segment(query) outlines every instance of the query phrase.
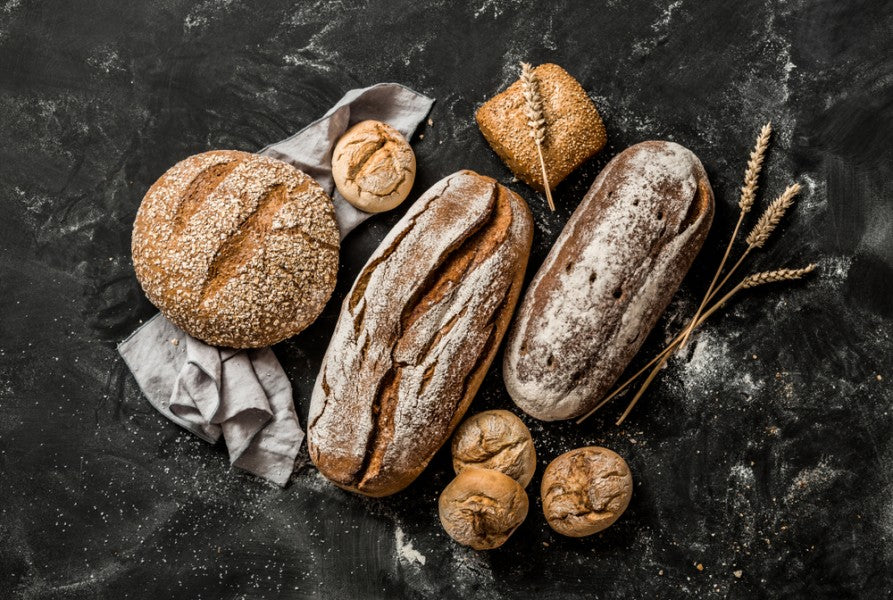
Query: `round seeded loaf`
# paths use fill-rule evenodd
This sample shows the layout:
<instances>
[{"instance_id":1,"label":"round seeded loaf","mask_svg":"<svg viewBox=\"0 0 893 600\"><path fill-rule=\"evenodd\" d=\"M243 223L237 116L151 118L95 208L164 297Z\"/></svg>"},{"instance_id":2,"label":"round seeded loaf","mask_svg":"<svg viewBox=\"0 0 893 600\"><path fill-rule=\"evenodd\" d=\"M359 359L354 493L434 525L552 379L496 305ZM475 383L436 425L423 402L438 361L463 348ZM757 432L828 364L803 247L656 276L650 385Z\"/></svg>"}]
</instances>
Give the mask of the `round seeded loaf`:
<instances>
[{"instance_id":1,"label":"round seeded loaf","mask_svg":"<svg viewBox=\"0 0 893 600\"><path fill-rule=\"evenodd\" d=\"M300 332L318 316L334 289L338 259L339 236L332 203L325 191L309 176L287 164L271 158L238 151L211 151L192 156L171 167L147 192L137 214L132 237L132 253L136 275L148 297L170 321L194 337L212 345L242 348L268 346Z\"/></svg>"}]
</instances>

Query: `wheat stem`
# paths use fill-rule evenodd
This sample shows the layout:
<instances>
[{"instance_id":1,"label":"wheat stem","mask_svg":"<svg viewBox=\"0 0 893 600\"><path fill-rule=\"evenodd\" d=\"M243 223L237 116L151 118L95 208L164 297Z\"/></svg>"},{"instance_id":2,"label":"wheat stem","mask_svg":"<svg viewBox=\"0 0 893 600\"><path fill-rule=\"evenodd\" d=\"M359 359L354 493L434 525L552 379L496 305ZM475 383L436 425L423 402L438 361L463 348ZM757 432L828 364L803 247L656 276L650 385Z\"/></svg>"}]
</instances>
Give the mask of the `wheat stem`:
<instances>
[{"instance_id":1,"label":"wheat stem","mask_svg":"<svg viewBox=\"0 0 893 600\"><path fill-rule=\"evenodd\" d=\"M816 269L816 264L810 264L803 268L797 269L782 269L752 274L740 282L700 316L697 322L693 324L693 329L698 327L715 312L720 308L740 290L778 281L799 279ZM616 388L612 393L607 396L594 408L578 419L575 423L580 424L625 389L652 365L660 360L662 362L653 370L652 375L659 371L675 348L680 345L682 338L681 332L657 355L635 373ZM617 424L621 424L645 390L640 388L640 391L629 405ZM650 374L643 387L647 388L653 378Z\"/></svg>"},{"instance_id":2,"label":"wheat stem","mask_svg":"<svg viewBox=\"0 0 893 600\"><path fill-rule=\"evenodd\" d=\"M530 135L533 139L539 160L547 202L551 211L555 212L555 207L551 193L542 148L545 141L546 120L544 115L542 98L539 91L538 84L532 67L529 63L521 62L522 71L521 76L522 90L525 101L525 112L530 130Z\"/></svg>"},{"instance_id":3,"label":"wheat stem","mask_svg":"<svg viewBox=\"0 0 893 600\"><path fill-rule=\"evenodd\" d=\"M668 346L652 359L637 372L621 384L610 394L606 397L593 409L577 420L577 424L579 424L606 404L625 389L652 365L663 358L668 358L674 349L681 343L683 332L680 332L668 345ZM694 327L698 327L726 301L731 297L732 293L729 293L719 302L714 305L707 311L700 316Z\"/></svg>"},{"instance_id":4,"label":"wheat stem","mask_svg":"<svg viewBox=\"0 0 893 600\"><path fill-rule=\"evenodd\" d=\"M816 264L810 264L803 268L793 269L781 269L757 273L747 276L718 301L697 320L692 329L698 326L737 293L741 290L775 282L799 279L816 269ZM660 359L616 423L617 426L621 425L650 385L657 374L669 358L671 353L665 350ZM672 342L667 350L673 347Z\"/></svg>"},{"instance_id":5,"label":"wheat stem","mask_svg":"<svg viewBox=\"0 0 893 600\"><path fill-rule=\"evenodd\" d=\"M691 334L693 327L714 291L718 279L724 267L746 214L750 211L755 200L758 180L772 131L771 123L767 123L762 128L757 138L754 149L751 154L745 172L744 183L739 201L739 217L718 268L699 306L690 322L683 331L681 345L683 348Z\"/></svg>"}]
</instances>

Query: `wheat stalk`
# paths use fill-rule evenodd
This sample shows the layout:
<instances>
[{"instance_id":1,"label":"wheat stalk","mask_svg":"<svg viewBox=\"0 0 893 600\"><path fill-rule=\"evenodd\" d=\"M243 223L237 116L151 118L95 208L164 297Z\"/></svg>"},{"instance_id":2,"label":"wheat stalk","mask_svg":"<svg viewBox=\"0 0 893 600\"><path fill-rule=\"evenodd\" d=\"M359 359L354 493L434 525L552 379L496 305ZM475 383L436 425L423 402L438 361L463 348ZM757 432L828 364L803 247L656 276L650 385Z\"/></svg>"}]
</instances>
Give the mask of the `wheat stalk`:
<instances>
[{"instance_id":1,"label":"wheat stalk","mask_svg":"<svg viewBox=\"0 0 893 600\"><path fill-rule=\"evenodd\" d=\"M762 248L786 212L793 204L794 199L801 189L800 185L796 183L790 186L777 198L770 205L761 216L757 223L746 238L747 246L735 264L728 272L722 280L707 297L707 303L721 290L753 249Z\"/></svg>"},{"instance_id":2,"label":"wheat stalk","mask_svg":"<svg viewBox=\"0 0 893 600\"><path fill-rule=\"evenodd\" d=\"M543 109L543 102L538 88L538 84L532 67L529 63L521 62L521 78L522 90L525 101L525 114L528 119L527 123L536 148L541 169L547 201L551 211L555 210L547 175L542 149L545 142L546 124Z\"/></svg>"},{"instance_id":3,"label":"wheat stalk","mask_svg":"<svg viewBox=\"0 0 893 600\"><path fill-rule=\"evenodd\" d=\"M728 259L730 252L746 214L751 210L755 200L759 176L769 143L772 131L771 121L762 127L750 156L745 172L744 180L739 201L739 217L724 254L704 297L690 322L683 331L680 347L684 347L701 313L718 288L716 284Z\"/></svg>"},{"instance_id":4,"label":"wheat stalk","mask_svg":"<svg viewBox=\"0 0 893 600\"><path fill-rule=\"evenodd\" d=\"M816 264L810 264L805 267L797 269L781 269L753 274L745 278L721 299L704 312L693 325L692 329L699 327L704 321L740 290L780 281L799 279L812 272L816 268ZM679 334L669 343L667 347L626 380L618 386L595 407L576 421L578 425L597 411L624 390L650 367L660 360L661 364L651 373L656 374L672 353L681 344L683 334ZM644 392L644 388L631 403L618 423L620 424ZM650 384L651 376L646 383Z\"/></svg>"},{"instance_id":5,"label":"wheat stalk","mask_svg":"<svg viewBox=\"0 0 893 600\"><path fill-rule=\"evenodd\" d=\"M741 190L739 218L719 267L694 316L679 335L674 338L666 348L608 395L592 410L577 420L579 424L594 413L627 387L654 364L650 373L617 422L619 426L630 413L674 351L684 345L692 332L739 291L772 282L799 279L815 269L814 263L799 269L781 269L752 274L746 277L720 299L705 311L705 307L723 288L751 251L763 247L787 211L793 204L795 196L800 192L801 186L795 183L787 187L782 194L770 204L746 238L747 246L738 260L721 281L717 284L745 215L752 209L756 199L757 182L771 133L771 125L767 124L762 128L750 157L745 173L745 182Z\"/></svg>"}]
</instances>

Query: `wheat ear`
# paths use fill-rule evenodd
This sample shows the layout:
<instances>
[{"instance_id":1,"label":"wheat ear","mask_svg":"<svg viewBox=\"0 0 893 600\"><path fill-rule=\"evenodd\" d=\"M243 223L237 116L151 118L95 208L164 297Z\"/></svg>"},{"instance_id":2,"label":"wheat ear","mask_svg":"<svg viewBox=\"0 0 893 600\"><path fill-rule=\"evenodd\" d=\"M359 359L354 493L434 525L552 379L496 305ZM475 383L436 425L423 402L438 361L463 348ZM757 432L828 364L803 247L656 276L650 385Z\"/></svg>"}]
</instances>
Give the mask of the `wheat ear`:
<instances>
[{"instance_id":1,"label":"wheat ear","mask_svg":"<svg viewBox=\"0 0 893 600\"><path fill-rule=\"evenodd\" d=\"M771 122L763 126L757 138L754 149L751 153L745 172L744 183L741 189L741 195L739 199L739 217L724 254L710 285L692 319L682 333L681 347L685 345L697 320L717 287L717 282L729 257L730 252L746 214L750 211L755 201L758 181L771 136L772 130Z\"/></svg>"},{"instance_id":2,"label":"wheat ear","mask_svg":"<svg viewBox=\"0 0 893 600\"><path fill-rule=\"evenodd\" d=\"M521 79L523 95L525 100L525 114L528 119L527 123L530 130L530 135L534 141L541 169L547 201L551 211L555 210L547 175L542 149L545 142L546 124L543 109L543 102L539 90L537 81L532 67L529 63L521 62Z\"/></svg>"},{"instance_id":3,"label":"wheat ear","mask_svg":"<svg viewBox=\"0 0 893 600\"><path fill-rule=\"evenodd\" d=\"M747 277L739 284L741 289L745 289L776 282L790 280L795 280L799 279L815 270L816 264L810 264L803 268L793 269L781 269L753 274Z\"/></svg>"},{"instance_id":4,"label":"wheat ear","mask_svg":"<svg viewBox=\"0 0 893 600\"><path fill-rule=\"evenodd\" d=\"M748 246L761 249L786 212L792 206L795 196L801 191L801 186L796 183L787 188L777 199L773 201L762 215L753 229L749 234L746 239Z\"/></svg>"},{"instance_id":5,"label":"wheat ear","mask_svg":"<svg viewBox=\"0 0 893 600\"><path fill-rule=\"evenodd\" d=\"M765 284L782 281L799 279L816 269L816 264L810 264L803 268L793 269L781 269L753 274L748 276L733 288L700 317L693 327L696 327L728 301L734 295L741 290L750 288ZM657 365L653 369L616 423L617 426L621 425L650 385L654 378L668 359L672 352L672 344L664 352Z\"/></svg>"},{"instance_id":6,"label":"wheat ear","mask_svg":"<svg viewBox=\"0 0 893 600\"><path fill-rule=\"evenodd\" d=\"M693 329L698 327L740 290L780 281L799 279L816 269L816 264L810 264L803 268L795 269L782 269L758 273L748 276L702 314L694 324ZM576 421L579 425L625 389L643 373L656 362L661 361L660 365L654 369L649 377L617 422L618 426L626 418L660 368L682 341L681 333L673 339L668 346L634 374L618 386L595 407Z\"/></svg>"}]
</instances>

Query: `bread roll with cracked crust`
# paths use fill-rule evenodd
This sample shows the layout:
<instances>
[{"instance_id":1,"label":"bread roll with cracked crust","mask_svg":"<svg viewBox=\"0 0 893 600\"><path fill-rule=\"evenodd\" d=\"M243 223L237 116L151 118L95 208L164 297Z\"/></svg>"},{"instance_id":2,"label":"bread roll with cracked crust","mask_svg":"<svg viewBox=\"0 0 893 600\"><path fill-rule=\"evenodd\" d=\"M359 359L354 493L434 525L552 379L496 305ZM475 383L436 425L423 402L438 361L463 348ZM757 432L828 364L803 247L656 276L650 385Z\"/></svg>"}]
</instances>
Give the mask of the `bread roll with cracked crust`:
<instances>
[{"instance_id":1,"label":"bread roll with cracked crust","mask_svg":"<svg viewBox=\"0 0 893 600\"><path fill-rule=\"evenodd\" d=\"M471 416L458 427L452 441L452 461L454 469L457 474L468 468L476 468L496 470L506 474L519 482L525 488L532 478L536 468L536 454L532 438L529 430L520 418L506 410L489 410Z\"/></svg>"},{"instance_id":2,"label":"bread roll with cracked crust","mask_svg":"<svg viewBox=\"0 0 893 600\"><path fill-rule=\"evenodd\" d=\"M189 334L212 345L242 348L268 346L298 333L315 320L324 307L335 287L339 248L339 234L331 199L312 178L290 165L268 157L243 152L221 150L194 155L174 165L148 190L139 208L134 225L132 240L133 268L148 298L169 320Z\"/></svg>"},{"instance_id":3,"label":"bread roll with cracked crust","mask_svg":"<svg viewBox=\"0 0 893 600\"><path fill-rule=\"evenodd\" d=\"M406 199L413 185L416 169L415 156L409 144L399 131L382 121L366 120L353 126L339 138L333 151L332 174L338 190L354 207L367 212L376 213L386 211L396 207Z\"/></svg>"},{"instance_id":4,"label":"bread roll with cracked crust","mask_svg":"<svg viewBox=\"0 0 893 600\"><path fill-rule=\"evenodd\" d=\"M510 331L503 362L504 381L514 402L527 413L542 420L572 419L590 411L609 390L631 360L670 301L707 236L714 209L712 190L700 160L686 148L672 142L650 141L632 146L615 157L601 172L563 230L527 290Z\"/></svg>"},{"instance_id":5,"label":"bread roll with cracked crust","mask_svg":"<svg viewBox=\"0 0 893 600\"><path fill-rule=\"evenodd\" d=\"M475 394L502 339L520 291L532 239L532 218L524 200L492 179L466 170L443 178L416 201L372 255L346 297L313 391L308 421L308 445L310 457L323 475L343 488L371 496L384 496L402 490L418 476L460 421Z\"/></svg>"},{"instance_id":6,"label":"bread roll with cracked crust","mask_svg":"<svg viewBox=\"0 0 893 600\"><path fill-rule=\"evenodd\" d=\"M439 518L446 532L457 542L477 550L488 550L500 547L526 518L529 506L527 494L519 483L510 477L498 471L470 468L462 471L442 492L438 501Z\"/></svg>"},{"instance_id":7,"label":"bread roll with cracked crust","mask_svg":"<svg viewBox=\"0 0 893 600\"><path fill-rule=\"evenodd\" d=\"M541 486L541 495L544 514L550 526L558 533L572 537L583 537L602 531L614 523L628 507L632 493L632 477L626 461L613 451L601 447L591 446L576 449L559 456L548 465L543 475Z\"/></svg>"}]
</instances>

